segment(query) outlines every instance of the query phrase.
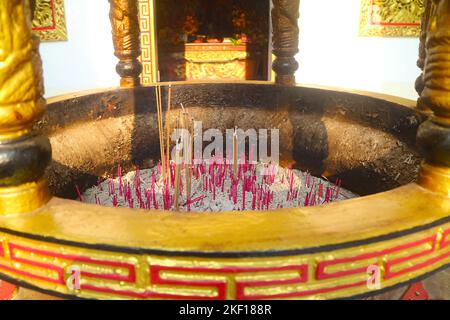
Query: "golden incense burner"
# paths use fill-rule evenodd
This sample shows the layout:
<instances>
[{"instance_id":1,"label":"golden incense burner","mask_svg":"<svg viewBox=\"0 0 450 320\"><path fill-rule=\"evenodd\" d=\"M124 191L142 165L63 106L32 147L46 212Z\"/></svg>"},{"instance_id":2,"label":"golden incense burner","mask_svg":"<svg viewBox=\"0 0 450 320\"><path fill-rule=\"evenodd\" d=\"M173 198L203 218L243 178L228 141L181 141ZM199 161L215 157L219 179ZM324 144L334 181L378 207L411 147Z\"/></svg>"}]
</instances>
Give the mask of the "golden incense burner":
<instances>
[{"instance_id":1,"label":"golden incense burner","mask_svg":"<svg viewBox=\"0 0 450 320\"><path fill-rule=\"evenodd\" d=\"M150 165L159 159L159 149L154 87L139 86L139 34L136 0L110 0L115 53L120 59L117 69L122 78L122 88L95 91L49 100L45 115L40 60L35 39L31 36L30 11L26 0L7 0L0 2L0 227L0 278L16 285L62 297L144 299L267 299L290 298L323 299L355 297L370 295L415 281L447 266L450 262L450 70L450 0L428 1L423 24L421 55L425 73L417 81L421 112L410 101L378 95L318 88L295 86L294 73L297 67L294 57L298 47L298 1L273 0L273 21L276 82L182 83L173 85L173 100L189 105L206 127L227 128L263 128L268 126L280 128L282 162L300 165L316 174L343 178L347 188L366 196L325 206L276 210L269 212L225 212L218 214L143 212L138 210L102 207L70 200L75 183L84 189L120 163L129 169L135 164ZM380 286L374 289L367 283L371 266L379 269ZM78 270L79 287L70 286L74 271Z\"/></svg>"}]
</instances>

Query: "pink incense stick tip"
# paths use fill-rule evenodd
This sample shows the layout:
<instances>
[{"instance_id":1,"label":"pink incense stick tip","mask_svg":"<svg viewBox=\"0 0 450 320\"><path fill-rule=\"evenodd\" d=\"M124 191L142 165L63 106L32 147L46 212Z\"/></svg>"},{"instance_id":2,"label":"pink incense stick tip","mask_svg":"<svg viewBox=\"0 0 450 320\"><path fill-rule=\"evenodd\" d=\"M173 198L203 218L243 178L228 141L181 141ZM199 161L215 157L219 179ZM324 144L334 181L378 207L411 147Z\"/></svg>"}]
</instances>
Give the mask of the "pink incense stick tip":
<instances>
[{"instance_id":1,"label":"pink incense stick tip","mask_svg":"<svg viewBox=\"0 0 450 320\"><path fill-rule=\"evenodd\" d=\"M76 187L76 192L78 196L80 202L84 202L83 196L82 196L79 188L77 184Z\"/></svg>"}]
</instances>

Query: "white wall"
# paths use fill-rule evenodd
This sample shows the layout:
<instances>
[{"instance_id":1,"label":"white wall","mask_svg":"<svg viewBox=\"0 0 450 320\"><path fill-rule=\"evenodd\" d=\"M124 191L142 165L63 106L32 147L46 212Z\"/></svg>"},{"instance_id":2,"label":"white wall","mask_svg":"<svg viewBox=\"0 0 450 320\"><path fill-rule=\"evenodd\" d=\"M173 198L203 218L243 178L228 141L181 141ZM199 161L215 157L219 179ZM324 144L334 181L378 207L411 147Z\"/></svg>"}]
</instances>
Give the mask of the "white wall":
<instances>
[{"instance_id":1,"label":"white wall","mask_svg":"<svg viewBox=\"0 0 450 320\"><path fill-rule=\"evenodd\" d=\"M417 95L414 89L414 83L420 71L416 66L419 42L418 38L374 38L358 37L359 21L359 8L360 0L301 0L300 19L300 52L297 56L300 66L296 76L298 82L302 83L326 85L358 89L400 96L407 98L416 99Z\"/></svg>"},{"instance_id":2,"label":"white wall","mask_svg":"<svg viewBox=\"0 0 450 320\"><path fill-rule=\"evenodd\" d=\"M40 51L43 62L46 97L72 92L95 88L117 86L120 80L115 71L117 60L113 54L111 30L109 19L109 0L65 0L66 19L69 42L41 42Z\"/></svg>"},{"instance_id":3,"label":"white wall","mask_svg":"<svg viewBox=\"0 0 450 320\"><path fill-rule=\"evenodd\" d=\"M418 52L418 39L399 38L395 39L383 38L358 38L359 12L359 0L301 0L300 37L300 52L297 58L300 64L296 80L301 83L326 85L359 89L390 94L415 99L414 82L419 72L415 65ZM40 49L44 65L44 73L47 97L86 89L117 86L120 80L115 71L116 59L113 54L109 16L109 4L107 0L65 0L66 14L69 42L42 43Z\"/></svg>"}]
</instances>

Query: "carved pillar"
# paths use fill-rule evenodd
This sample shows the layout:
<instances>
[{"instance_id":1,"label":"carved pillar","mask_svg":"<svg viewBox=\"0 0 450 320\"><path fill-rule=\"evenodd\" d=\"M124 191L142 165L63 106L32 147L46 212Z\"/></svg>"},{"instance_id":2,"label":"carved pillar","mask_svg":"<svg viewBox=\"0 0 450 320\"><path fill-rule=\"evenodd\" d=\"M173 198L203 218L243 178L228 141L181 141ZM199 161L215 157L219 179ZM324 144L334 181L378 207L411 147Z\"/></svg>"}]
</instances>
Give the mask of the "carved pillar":
<instances>
[{"instance_id":1,"label":"carved pillar","mask_svg":"<svg viewBox=\"0 0 450 320\"><path fill-rule=\"evenodd\" d=\"M299 17L299 8L300 0L272 0L273 2L272 16L273 34L273 52L276 57L275 61L273 63L273 69L276 73L276 83L286 85L295 85L295 72L298 68L298 64L295 58L296 53L298 53L299 37L298 19Z\"/></svg>"},{"instance_id":2,"label":"carved pillar","mask_svg":"<svg viewBox=\"0 0 450 320\"><path fill-rule=\"evenodd\" d=\"M450 196L450 0L434 0L435 9L431 15L428 30L426 45L427 54L425 62L424 77L424 89L422 93L423 102L433 111L433 116L427 121L420 126L418 134L418 141L425 153L426 159L422 166L419 179L420 184L434 191L442 193L447 196Z\"/></svg>"},{"instance_id":3,"label":"carved pillar","mask_svg":"<svg viewBox=\"0 0 450 320\"><path fill-rule=\"evenodd\" d=\"M29 212L43 205L50 198L43 175L45 169L51 158L51 149L49 141L46 137L35 134L32 129L33 124L41 116L45 109L46 103L43 97L43 85L41 61L38 51L38 40L32 37L31 30L31 12L28 0L1 0L0 5L0 214Z\"/></svg>"},{"instance_id":4,"label":"carved pillar","mask_svg":"<svg viewBox=\"0 0 450 320\"><path fill-rule=\"evenodd\" d=\"M113 42L115 51L114 54L120 60L116 67L116 71L121 77L120 85L123 87L132 87L141 85L139 76L142 71L142 66L138 58L141 54L140 43L140 33L138 15L138 5L137 0L109 0L110 4L110 18L112 29Z\"/></svg>"},{"instance_id":5,"label":"carved pillar","mask_svg":"<svg viewBox=\"0 0 450 320\"><path fill-rule=\"evenodd\" d=\"M430 19L434 9L434 2L431 0L424 0L424 7L425 9L422 18L421 25L421 29L419 51L419 58L417 62L417 66L423 71L424 67L425 66L426 52L426 45L427 33ZM417 79L415 84L415 88L419 96L417 103L417 109L427 112L431 112L431 110L425 105L421 96L424 89L424 85L423 72Z\"/></svg>"}]
</instances>

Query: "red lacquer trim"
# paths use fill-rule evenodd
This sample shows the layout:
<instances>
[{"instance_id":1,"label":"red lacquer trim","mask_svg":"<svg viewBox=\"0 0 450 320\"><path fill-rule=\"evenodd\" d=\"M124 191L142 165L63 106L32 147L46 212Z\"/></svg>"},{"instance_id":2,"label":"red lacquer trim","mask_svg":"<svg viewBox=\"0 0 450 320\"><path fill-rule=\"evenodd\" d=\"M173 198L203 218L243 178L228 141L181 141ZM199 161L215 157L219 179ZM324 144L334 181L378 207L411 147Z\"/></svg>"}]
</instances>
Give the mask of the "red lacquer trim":
<instances>
[{"instance_id":1,"label":"red lacquer trim","mask_svg":"<svg viewBox=\"0 0 450 320\"><path fill-rule=\"evenodd\" d=\"M308 265L304 264L303 265L286 267L285 270L289 270L297 272L296 277L290 279L280 280L275 280L265 281L261 280L241 281L236 282L236 299L254 299L275 298L281 295L285 295L286 294L270 295L253 295L247 296L245 293L245 288L249 286L253 288L256 287L261 287L273 285L292 285L304 283L308 282ZM278 271L276 270L269 270L272 271ZM288 295L292 293L286 293Z\"/></svg>"},{"instance_id":2,"label":"red lacquer trim","mask_svg":"<svg viewBox=\"0 0 450 320\"><path fill-rule=\"evenodd\" d=\"M402 297L401 300L428 300L429 298L428 292L426 290L421 282L417 282L409 286L409 287Z\"/></svg>"},{"instance_id":3,"label":"red lacquer trim","mask_svg":"<svg viewBox=\"0 0 450 320\"><path fill-rule=\"evenodd\" d=\"M37 27L33 27L32 30L37 31L54 30L56 29L55 9L54 0L51 0L50 4L51 4L52 21L52 25L50 26Z\"/></svg>"},{"instance_id":4,"label":"red lacquer trim","mask_svg":"<svg viewBox=\"0 0 450 320\"><path fill-rule=\"evenodd\" d=\"M326 273L325 270L326 267L343 263L347 263L379 257L380 256L407 249L427 243L432 243L432 248L411 256L408 256L406 260L414 258L416 256L425 254L431 252L435 249L436 235L432 236L424 239L391 248L379 251L372 252L352 257L343 258L331 260L323 261L318 264L316 271L316 279L320 280L334 278L361 273L366 273L367 268L373 264L368 264L363 267L330 273ZM375 262L374 265L378 265Z\"/></svg>"},{"instance_id":5,"label":"red lacquer trim","mask_svg":"<svg viewBox=\"0 0 450 320\"><path fill-rule=\"evenodd\" d=\"M234 267L216 268L195 268L173 267L155 265L150 266L150 280L152 285L167 286L175 286L179 285L196 287L197 288L209 288L217 290L217 295L209 297L194 295L168 294L155 292L150 290L140 293L127 290L114 290L107 288L101 288L90 285L82 285L81 289L128 296L135 298L191 299L196 300L223 300L227 298L227 291L228 281L235 281L236 287L236 299L251 299L262 298L258 296L252 296L246 297L244 293L244 289L246 285L257 286L266 286L280 284L293 284L306 282L308 277L307 270L307 265L295 265L279 267L259 268ZM228 280L226 276L235 276L247 273L264 272L275 272L277 271L292 271L299 272L299 276L289 280L253 281L249 281L239 282L234 279ZM165 279L161 277L161 272L188 272L192 274L224 275L224 279L219 281L207 280L185 280ZM277 295L263 295L267 298L277 297ZM298 295L298 293L293 294Z\"/></svg>"},{"instance_id":6,"label":"red lacquer trim","mask_svg":"<svg viewBox=\"0 0 450 320\"><path fill-rule=\"evenodd\" d=\"M373 7L374 9L375 4L375 0L372 0L370 11L370 24L376 26L387 26L414 27L420 26L420 23L411 23L383 22L374 22L373 18L374 14Z\"/></svg>"},{"instance_id":7,"label":"red lacquer trim","mask_svg":"<svg viewBox=\"0 0 450 320\"><path fill-rule=\"evenodd\" d=\"M439 245L441 249L447 247L449 244L450 246L450 229L444 231L442 235L441 242L440 240L440 245Z\"/></svg>"},{"instance_id":8,"label":"red lacquer trim","mask_svg":"<svg viewBox=\"0 0 450 320\"><path fill-rule=\"evenodd\" d=\"M58 273L58 279L38 276L31 273L5 266L0 265L0 267L9 271L39 279L56 283L64 284L64 269L60 267L51 264L38 262L21 258L16 256L15 249L40 255L54 258L58 258L71 261L72 265L76 265L76 263L86 263L119 268L124 268L128 270L128 275L121 275L112 273L108 274L100 274L83 271L81 273L81 277L85 276L86 277L120 281L134 283L136 279L135 269L133 264L111 261L93 259L88 257L62 254L38 249L30 248L14 244L9 242L9 248L12 260L33 266L39 267L52 270Z\"/></svg>"},{"instance_id":9,"label":"red lacquer trim","mask_svg":"<svg viewBox=\"0 0 450 320\"><path fill-rule=\"evenodd\" d=\"M226 299L227 287L226 280L222 281L198 280L194 281L182 281L161 279L158 275L151 277L156 283L151 284L168 285L192 285L205 288L208 287L217 288L218 296L208 297L192 295L168 294L158 293L151 291L140 292L142 293L126 290L113 290L109 288L101 288L90 285L84 285L81 289L112 294L121 295L129 297L143 299L147 298L172 299L210 300L221 300ZM246 284L254 286L260 286L282 284L300 284L307 281L307 277L300 272L300 277L292 279L276 281L256 281L242 282L236 281L236 300L289 298L298 298L311 295L332 292L358 286L366 285L366 281L362 281L354 283L345 284L331 287L301 291L296 291L278 294L256 295L247 296L243 289ZM275 268L271 269L265 268L249 269L240 269L239 274L244 273L243 270L249 272L285 270L293 270L302 272L306 266L301 266L289 266L281 268ZM172 272L173 270L183 271L197 271L203 273L210 273L217 274L219 270L225 271L222 269L208 269L200 268L201 272L196 268L170 268ZM155 266L158 271L168 271L167 267ZM152 268L153 273L156 268Z\"/></svg>"},{"instance_id":10,"label":"red lacquer trim","mask_svg":"<svg viewBox=\"0 0 450 320\"><path fill-rule=\"evenodd\" d=\"M15 249L32 252L35 250L28 250L28 248L23 247L19 246L9 243L8 246L10 253L11 260L14 261L19 262L44 269L55 271L58 275L56 279L54 278L37 275L23 270L1 265L0 267L11 272L21 275L26 276L40 280L60 284L64 284L64 272L63 268L50 264L38 262L20 258L16 256Z\"/></svg>"},{"instance_id":11,"label":"red lacquer trim","mask_svg":"<svg viewBox=\"0 0 450 320\"><path fill-rule=\"evenodd\" d=\"M450 252L447 252L447 253L440 255L417 264L415 264L410 267L402 269L396 272L390 272L390 268L394 265L395 265L394 261L388 264L386 264L386 273L384 278L386 279L395 277L406 273L415 271L426 267L436 263L450 256ZM401 263L396 261L395 261L397 263Z\"/></svg>"},{"instance_id":12,"label":"red lacquer trim","mask_svg":"<svg viewBox=\"0 0 450 320\"><path fill-rule=\"evenodd\" d=\"M0 280L0 300L10 300L14 298L17 288L17 287L7 282Z\"/></svg>"}]
</instances>

